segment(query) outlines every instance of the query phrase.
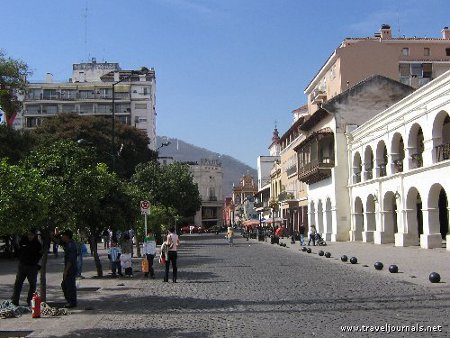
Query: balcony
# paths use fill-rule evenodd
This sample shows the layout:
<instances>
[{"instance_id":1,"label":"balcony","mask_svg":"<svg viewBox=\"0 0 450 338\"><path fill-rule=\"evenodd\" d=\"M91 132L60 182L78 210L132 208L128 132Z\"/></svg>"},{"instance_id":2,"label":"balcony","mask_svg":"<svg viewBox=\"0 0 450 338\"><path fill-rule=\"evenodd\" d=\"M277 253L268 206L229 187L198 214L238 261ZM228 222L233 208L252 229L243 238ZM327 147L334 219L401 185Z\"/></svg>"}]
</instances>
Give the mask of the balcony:
<instances>
[{"instance_id":1,"label":"balcony","mask_svg":"<svg viewBox=\"0 0 450 338\"><path fill-rule=\"evenodd\" d=\"M331 170L334 166L334 160L329 158L322 158L322 159L310 162L299 168L298 172L298 176L299 180L308 184L312 184L318 182L332 176L331 175Z\"/></svg>"},{"instance_id":2,"label":"balcony","mask_svg":"<svg viewBox=\"0 0 450 338\"><path fill-rule=\"evenodd\" d=\"M439 162L450 159L450 143L446 143L448 144L443 144L435 147L436 155L436 161Z\"/></svg>"},{"instance_id":3,"label":"balcony","mask_svg":"<svg viewBox=\"0 0 450 338\"><path fill-rule=\"evenodd\" d=\"M423 166L423 160L422 153L414 153L416 154L412 154L411 157L412 160L415 165L416 168L419 168Z\"/></svg>"},{"instance_id":4,"label":"balcony","mask_svg":"<svg viewBox=\"0 0 450 338\"><path fill-rule=\"evenodd\" d=\"M364 174L365 180L369 180L373 179L373 173L371 169L366 171L365 172Z\"/></svg>"},{"instance_id":5,"label":"balcony","mask_svg":"<svg viewBox=\"0 0 450 338\"><path fill-rule=\"evenodd\" d=\"M316 104L319 103L326 101L327 95L325 91L317 88L313 90L312 95L312 103Z\"/></svg>"},{"instance_id":6,"label":"balcony","mask_svg":"<svg viewBox=\"0 0 450 338\"><path fill-rule=\"evenodd\" d=\"M362 182L361 181L361 174L362 173L358 172L354 174L353 177L353 182L354 184Z\"/></svg>"},{"instance_id":7,"label":"balcony","mask_svg":"<svg viewBox=\"0 0 450 338\"><path fill-rule=\"evenodd\" d=\"M278 201L281 202L290 200L294 200L295 198L295 194L293 192L289 192L283 191L278 196Z\"/></svg>"}]
</instances>

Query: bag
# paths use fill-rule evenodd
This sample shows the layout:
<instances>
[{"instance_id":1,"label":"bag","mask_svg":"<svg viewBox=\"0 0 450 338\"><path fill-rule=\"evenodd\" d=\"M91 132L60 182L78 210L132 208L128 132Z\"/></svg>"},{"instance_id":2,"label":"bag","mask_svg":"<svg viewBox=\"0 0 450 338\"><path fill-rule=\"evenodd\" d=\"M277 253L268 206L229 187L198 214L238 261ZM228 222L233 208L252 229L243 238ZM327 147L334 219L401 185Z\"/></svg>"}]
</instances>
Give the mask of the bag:
<instances>
[{"instance_id":1,"label":"bag","mask_svg":"<svg viewBox=\"0 0 450 338\"><path fill-rule=\"evenodd\" d=\"M147 273L149 272L149 264L147 259L146 257L142 259L141 268L142 268L142 272Z\"/></svg>"},{"instance_id":2,"label":"bag","mask_svg":"<svg viewBox=\"0 0 450 338\"><path fill-rule=\"evenodd\" d=\"M159 258L159 262L161 265L165 265L166 264L166 260L165 255L162 251Z\"/></svg>"}]
</instances>

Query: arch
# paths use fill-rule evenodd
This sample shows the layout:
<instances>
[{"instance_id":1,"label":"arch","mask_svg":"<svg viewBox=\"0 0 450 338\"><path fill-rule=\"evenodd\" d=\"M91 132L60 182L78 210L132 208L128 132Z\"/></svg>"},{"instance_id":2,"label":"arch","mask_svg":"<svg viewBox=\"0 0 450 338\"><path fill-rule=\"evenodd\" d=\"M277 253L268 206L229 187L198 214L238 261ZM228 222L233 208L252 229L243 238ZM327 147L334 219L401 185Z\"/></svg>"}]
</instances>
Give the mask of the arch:
<instances>
[{"instance_id":1,"label":"arch","mask_svg":"<svg viewBox=\"0 0 450 338\"><path fill-rule=\"evenodd\" d=\"M436 228L435 230L430 229L429 233L439 232L444 240L449 233L449 222L448 203L447 194L444 188L438 183L435 183L430 189L429 193L427 206L429 210L429 223L431 228L435 224L439 224L439 229Z\"/></svg>"},{"instance_id":2,"label":"arch","mask_svg":"<svg viewBox=\"0 0 450 338\"><path fill-rule=\"evenodd\" d=\"M393 173L403 172L405 153L404 144L403 138L401 134L397 132L393 135L391 143L391 153L390 153L392 161L392 166L391 168Z\"/></svg>"},{"instance_id":3,"label":"arch","mask_svg":"<svg viewBox=\"0 0 450 338\"><path fill-rule=\"evenodd\" d=\"M354 206L354 215L353 213L354 221L354 225L355 239L357 240L361 240L362 238L362 234L364 230L364 209L362 201L360 197L356 197L355 199Z\"/></svg>"},{"instance_id":4,"label":"arch","mask_svg":"<svg viewBox=\"0 0 450 338\"><path fill-rule=\"evenodd\" d=\"M386 243L393 243L395 240L395 234L398 233L398 216L397 209L398 211L397 200L393 191L389 191L385 193L383 200L383 215L384 219L383 220L384 228L383 230L385 234L386 239Z\"/></svg>"},{"instance_id":5,"label":"arch","mask_svg":"<svg viewBox=\"0 0 450 338\"><path fill-rule=\"evenodd\" d=\"M432 129L433 147L435 149L435 153L433 157L433 163L445 160L450 159L450 117L447 111L440 111L436 116L434 120Z\"/></svg>"},{"instance_id":6,"label":"arch","mask_svg":"<svg viewBox=\"0 0 450 338\"><path fill-rule=\"evenodd\" d=\"M407 232L412 235L416 236L418 240L423 233L423 221L422 204L422 200L421 196L419 192L416 187L411 187L407 194L406 207L407 205L407 228L408 226Z\"/></svg>"},{"instance_id":7,"label":"arch","mask_svg":"<svg viewBox=\"0 0 450 338\"><path fill-rule=\"evenodd\" d=\"M387 148L385 142L382 140L378 142L376 150L376 167L377 167L376 171L377 177L383 177L387 175L387 171L386 170L388 163L388 157Z\"/></svg>"},{"instance_id":8,"label":"arch","mask_svg":"<svg viewBox=\"0 0 450 338\"><path fill-rule=\"evenodd\" d=\"M318 223L316 227L318 232L322 234L324 233L324 212L322 200L320 200L318 201L317 212L317 223Z\"/></svg>"},{"instance_id":9,"label":"arch","mask_svg":"<svg viewBox=\"0 0 450 338\"><path fill-rule=\"evenodd\" d=\"M364 164L365 174L364 176L365 180L369 180L373 178L374 159L372 147L371 146L367 146L365 149L364 156Z\"/></svg>"},{"instance_id":10,"label":"arch","mask_svg":"<svg viewBox=\"0 0 450 338\"><path fill-rule=\"evenodd\" d=\"M357 152L354 154L353 163L353 183L357 183L361 182L362 164L361 157L359 152Z\"/></svg>"},{"instance_id":11,"label":"arch","mask_svg":"<svg viewBox=\"0 0 450 338\"><path fill-rule=\"evenodd\" d=\"M414 123L410 129L409 133L408 142L408 147L410 154L409 164L409 168L413 169L414 168L418 168L423 166L424 137L422 127L418 123Z\"/></svg>"},{"instance_id":12,"label":"arch","mask_svg":"<svg viewBox=\"0 0 450 338\"><path fill-rule=\"evenodd\" d=\"M369 194L366 201L366 208L365 212L366 216L366 230L369 231L375 231L376 229L375 208L375 200L373 195Z\"/></svg>"}]
</instances>

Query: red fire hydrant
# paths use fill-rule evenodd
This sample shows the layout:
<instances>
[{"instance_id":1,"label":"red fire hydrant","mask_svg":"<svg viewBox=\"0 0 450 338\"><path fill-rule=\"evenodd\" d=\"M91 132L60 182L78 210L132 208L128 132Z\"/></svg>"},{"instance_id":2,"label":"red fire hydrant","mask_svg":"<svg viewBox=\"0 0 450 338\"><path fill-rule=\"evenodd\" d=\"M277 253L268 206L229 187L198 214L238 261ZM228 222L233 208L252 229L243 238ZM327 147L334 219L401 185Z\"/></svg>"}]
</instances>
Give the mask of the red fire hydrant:
<instances>
[{"instance_id":1,"label":"red fire hydrant","mask_svg":"<svg viewBox=\"0 0 450 338\"><path fill-rule=\"evenodd\" d=\"M41 314L41 298L38 292L36 291L33 296L31 302L32 314L32 318L40 318Z\"/></svg>"}]
</instances>

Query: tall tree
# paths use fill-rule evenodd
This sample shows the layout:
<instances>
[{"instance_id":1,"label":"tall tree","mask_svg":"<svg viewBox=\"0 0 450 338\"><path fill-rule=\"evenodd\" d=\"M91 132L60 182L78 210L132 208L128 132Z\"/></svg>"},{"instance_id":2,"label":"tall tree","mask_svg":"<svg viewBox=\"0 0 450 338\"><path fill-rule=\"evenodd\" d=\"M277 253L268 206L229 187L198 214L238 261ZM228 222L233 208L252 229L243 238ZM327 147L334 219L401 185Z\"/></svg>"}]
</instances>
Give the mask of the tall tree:
<instances>
[{"instance_id":1,"label":"tall tree","mask_svg":"<svg viewBox=\"0 0 450 338\"><path fill-rule=\"evenodd\" d=\"M149 140L145 132L134 127L116 122L115 127L116 133L114 151L112 154L112 131L111 120L103 117L87 116L82 116L72 113L68 114L59 114L54 117L44 120L43 124L34 130L38 143L48 145L58 140L65 139L83 142L85 146L94 148L99 161L111 165L113 155L116 159L115 171L122 178L127 178L131 177L135 170L137 164L157 159L157 153L148 148Z\"/></svg>"},{"instance_id":2,"label":"tall tree","mask_svg":"<svg viewBox=\"0 0 450 338\"><path fill-rule=\"evenodd\" d=\"M18 96L26 90L26 78L30 73L27 64L21 61L6 56L4 52L0 50L0 109L4 112L6 121L8 126L12 125L13 122L16 115L21 109L21 102Z\"/></svg>"},{"instance_id":3,"label":"tall tree","mask_svg":"<svg viewBox=\"0 0 450 338\"><path fill-rule=\"evenodd\" d=\"M5 125L0 125L0 158L8 158L8 162L13 164L17 164L21 160L25 158L25 156L29 154L34 145L34 140L29 132L21 130L16 130Z\"/></svg>"}]
</instances>

